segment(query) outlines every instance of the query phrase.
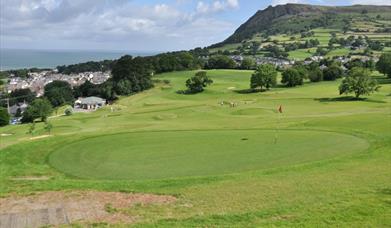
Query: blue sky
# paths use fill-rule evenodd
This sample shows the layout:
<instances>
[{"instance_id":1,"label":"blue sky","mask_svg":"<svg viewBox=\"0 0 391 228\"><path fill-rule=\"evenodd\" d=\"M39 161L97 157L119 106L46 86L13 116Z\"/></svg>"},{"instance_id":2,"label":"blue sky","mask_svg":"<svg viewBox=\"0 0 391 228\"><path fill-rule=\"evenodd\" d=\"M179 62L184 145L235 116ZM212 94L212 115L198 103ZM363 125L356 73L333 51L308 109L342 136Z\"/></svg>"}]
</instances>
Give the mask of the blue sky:
<instances>
[{"instance_id":1,"label":"blue sky","mask_svg":"<svg viewBox=\"0 0 391 228\"><path fill-rule=\"evenodd\" d=\"M206 46L223 40L233 33L238 26L243 23L257 11L265 8L270 5L274 5L290 3L305 3L323 5L374 4L378 5L391 4L389 0L277 0L151 0L147 1L137 0L0 0L0 48L38 49L70 49L103 50L164 51L188 49L200 46Z\"/></svg>"}]
</instances>

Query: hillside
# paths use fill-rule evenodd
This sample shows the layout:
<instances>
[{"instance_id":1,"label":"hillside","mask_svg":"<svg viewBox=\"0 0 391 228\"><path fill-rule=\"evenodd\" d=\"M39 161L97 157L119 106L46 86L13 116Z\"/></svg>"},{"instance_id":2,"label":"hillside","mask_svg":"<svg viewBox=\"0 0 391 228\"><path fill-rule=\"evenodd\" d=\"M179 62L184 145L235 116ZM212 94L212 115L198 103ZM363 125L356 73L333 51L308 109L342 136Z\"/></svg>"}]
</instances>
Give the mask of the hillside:
<instances>
[{"instance_id":1,"label":"hillside","mask_svg":"<svg viewBox=\"0 0 391 228\"><path fill-rule=\"evenodd\" d=\"M391 6L366 6L360 5L337 7L296 4L287 4L273 7L271 6L258 12L242 25L229 37L224 41L208 47L212 54L219 51L237 55L249 55L257 57L264 56L271 51L264 47L274 46L286 52L290 59L303 59L315 55L324 55L329 57L347 55L363 54L365 49L368 47L373 51L372 55L378 55L382 51L391 51ZM362 45L356 45L363 50L349 50L355 39L359 38L367 41ZM376 43L383 47L379 49L370 47L369 43ZM339 43L340 38L349 38L351 42ZM305 44L305 42L313 40L314 45ZM328 49L323 51L317 48ZM333 38L332 44L329 42Z\"/></svg>"},{"instance_id":2,"label":"hillside","mask_svg":"<svg viewBox=\"0 0 391 228\"><path fill-rule=\"evenodd\" d=\"M282 33L297 33L305 30L319 28L327 28L342 29L346 24L346 19L358 19L369 18L373 14L390 17L391 11L391 6L364 6L360 5L341 7L335 7L319 6L296 4L287 4L274 7L269 6L268 8L259 11L246 22L237 29L234 34L220 44L236 43L251 38L258 33L263 33L271 35Z\"/></svg>"}]
</instances>

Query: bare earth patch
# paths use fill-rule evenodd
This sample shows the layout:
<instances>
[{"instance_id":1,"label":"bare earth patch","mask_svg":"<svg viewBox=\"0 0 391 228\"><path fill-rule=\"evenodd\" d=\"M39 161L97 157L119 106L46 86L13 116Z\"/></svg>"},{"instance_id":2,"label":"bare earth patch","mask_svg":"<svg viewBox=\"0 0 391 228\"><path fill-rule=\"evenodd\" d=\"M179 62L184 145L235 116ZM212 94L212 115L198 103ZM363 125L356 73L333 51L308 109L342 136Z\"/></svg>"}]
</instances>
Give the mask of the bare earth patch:
<instances>
[{"instance_id":1,"label":"bare earth patch","mask_svg":"<svg viewBox=\"0 0 391 228\"><path fill-rule=\"evenodd\" d=\"M121 213L116 210L108 210L107 207L118 209L128 208L138 204L166 204L174 202L176 198L172 196L167 196L148 194L132 194L112 192L78 191L76 192L47 192L25 197L13 196L6 198L0 198L0 227L18 228L21 227L39 227L47 225L52 225L69 224L77 222L85 223L96 222L116 223L120 222L125 223L131 223L136 221L137 217L135 216L132 217Z\"/></svg>"},{"instance_id":2,"label":"bare earth patch","mask_svg":"<svg viewBox=\"0 0 391 228\"><path fill-rule=\"evenodd\" d=\"M47 176L23 176L21 177L15 177L11 178L11 180L18 181L43 181L48 180L51 178Z\"/></svg>"},{"instance_id":3,"label":"bare earth patch","mask_svg":"<svg viewBox=\"0 0 391 228\"><path fill-rule=\"evenodd\" d=\"M37 140L49 137L53 136L51 135L40 135L42 136L31 137L30 140Z\"/></svg>"}]
</instances>

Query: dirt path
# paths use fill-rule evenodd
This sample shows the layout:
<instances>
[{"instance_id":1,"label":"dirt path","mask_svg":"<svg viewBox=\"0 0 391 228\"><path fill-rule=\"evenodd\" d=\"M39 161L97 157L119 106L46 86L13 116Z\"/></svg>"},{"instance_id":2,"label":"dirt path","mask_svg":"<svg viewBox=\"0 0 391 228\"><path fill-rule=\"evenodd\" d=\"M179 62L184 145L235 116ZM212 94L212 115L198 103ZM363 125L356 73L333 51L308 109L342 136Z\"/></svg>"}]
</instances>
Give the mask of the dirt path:
<instances>
[{"instance_id":1,"label":"dirt path","mask_svg":"<svg viewBox=\"0 0 391 228\"><path fill-rule=\"evenodd\" d=\"M69 224L77 222L85 223L92 222L96 222L119 223L117 222L130 223L135 222L136 217L129 216L113 210L108 211L107 207L119 209L131 207L136 204L165 204L174 202L177 198L170 196L163 196L148 194L132 194L109 192L77 191L79 192L47 192L25 197L10 197L0 199L0 227L14 228L35 227L39 227L47 225L52 225Z\"/></svg>"}]
</instances>

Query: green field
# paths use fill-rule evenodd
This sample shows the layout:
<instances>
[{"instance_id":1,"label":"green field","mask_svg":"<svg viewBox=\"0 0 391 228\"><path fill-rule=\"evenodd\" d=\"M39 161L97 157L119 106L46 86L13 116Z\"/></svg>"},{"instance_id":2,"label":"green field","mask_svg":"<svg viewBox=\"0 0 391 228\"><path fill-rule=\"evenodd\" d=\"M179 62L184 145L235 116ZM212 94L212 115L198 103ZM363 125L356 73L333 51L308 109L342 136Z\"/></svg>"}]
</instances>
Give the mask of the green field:
<instances>
[{"instance_id":1,"label":"green field","mask_svg":"<svg viewBox=\"0 0 391 228\"><path fill-rule=\"evenodd\" d=\"M53 153L49 158L49 163L61 171L78 177L94 179L128 179L132 180L155 179L227 174L232 173L279 167L325 159L361 151L367 148L366 141L352 136L333 133L310 131L281 131L277 132L253 130L211 130L207 131L177 131L133 133L96 137L80 141L61 148ZM317 141L317 144L309 144L308 141ZM292 143L296 149L291 150Z\"/></svg>"},{"instance_id":2,"label":"green field","mask_svg":"<svg viewBox=\"0 0 391 228\"><path fill-rule=\"evenodd\" d=\"M36 192L72 190L92 190L151 193L173 195L179 199L174 203L162 205L137 205L122 212L138 218L136 227L268 227L272 226L321 227L337 226L346 227L391 227L391 84L378 73L372 74L382 82L380 91L363 100L355 101L338 96L339 81L331 82L308 83L296 88L286 88L279 86L267 92L244 94L240 90L248 89L252 71L215 70L207 73L215 82L203 93L195 95L180 95L175 92L185 87L184 82L195 72L176 72L154 76L158 79L170 79L170 84L158 84L152 89L136 95L120 98L112 107L107 107L93 113L80 113L69 116L54 117L50 119L54 127L50 136L46 134L43 123L38 123L35 135L27 134L29 125L0 127L1 139L0 164L0 196L5 197L14 194L28 195ZM14 178L44 176L50 179L35 181ZM283 114L278 114L277 109L282 104ZM233 109L229 103L238 104Z\"/></svg>"},{"instance_id":3,"label":"green field","mask_svg":"<svg viewBox=\"0 0 391 228\"><path fill-rule=\"evenodd\" d=\"M305 59L310 57L316 52L316 48L312 48L310 49L299 49L294 51L290 51L289 53L289 57L287 58L294 60L301 60L301 61L305 60ZM309 50L310 52L307 51Z\"/></svg>"}]
</instances>

